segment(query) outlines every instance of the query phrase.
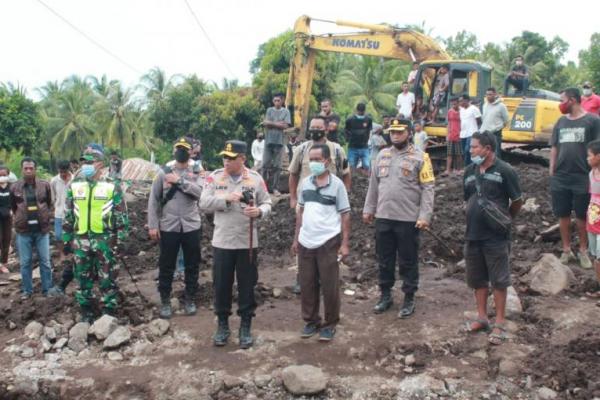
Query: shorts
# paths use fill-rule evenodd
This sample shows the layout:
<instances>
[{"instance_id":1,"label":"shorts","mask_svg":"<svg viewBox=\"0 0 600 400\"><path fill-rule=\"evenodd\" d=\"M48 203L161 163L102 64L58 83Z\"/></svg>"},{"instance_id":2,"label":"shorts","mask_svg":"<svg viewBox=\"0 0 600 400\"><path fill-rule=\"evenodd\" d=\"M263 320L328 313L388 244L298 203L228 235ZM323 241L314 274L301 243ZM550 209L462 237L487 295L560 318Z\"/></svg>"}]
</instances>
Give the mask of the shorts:
<instances>
[{"instance_id":1,"label":"shorts","mask_svg":"<svg viewBox=\"0 0 600 400\"><path fill-rule=\"evenodd\" d=\"M466 241L464 249L464 254L466 265L466 280L469 287L475 289L491 287L495 289L505 289L511 285L509 262L510 248L510 242L506 240L499 240L489 241L484 240L480 241Z\"/></svg>"},{"instance_id":2,"label":"shorts","mask_svg":"<svg viewBox=\"0 0 600 400\"><path fill-rule=\"evenodd\" d=\"M588 233L588 244L589 252L596 260L600 260L600 235L589 232Z\"/></svg>"},{"instance_id":3,"label":"shorts","mask_svg":"<svg viewBox=\"0 0 600 400\"><path fill-rule=\"evenodd\" d=\"M368 148L348 148L348 161L351 168L357 168L359 164L359 159L361 162L361 166L363 169L370 170L370 152Z\"/></svg>"},{"instance_id":4,"label":"shorts","mask_svg":"<svg viewBox=\"0 0 600 400\"><path fill-rule=\"evenodd\" d=\"M586 214L590 199L590 193L577 193L570 189L566 188L565 189L551 190L552 206L554 215L558 218L570 217L573 210L577 219L584 220L586 219Z\"/></svg>"},{"instance_id":5,"label":"shorts","mask_svg":"<svg viewBox=\"0 0 600 400\"><path fill-rule=\"evenodd\" d=\"M63 219L55 217L54 220L54 235L55 241L62 242L62 232L63 234L62 223Z\"/></svg>"},{"instance_id":6,"label":"shorts","mask_svg":"<svg viewBox=\"0 0 600 400\"><path fill-rule=\"evenodd\" d=\"M462 156L463 152L462 146L460 141L447 141L447 156Z\"/></svg>"}]
</instances>

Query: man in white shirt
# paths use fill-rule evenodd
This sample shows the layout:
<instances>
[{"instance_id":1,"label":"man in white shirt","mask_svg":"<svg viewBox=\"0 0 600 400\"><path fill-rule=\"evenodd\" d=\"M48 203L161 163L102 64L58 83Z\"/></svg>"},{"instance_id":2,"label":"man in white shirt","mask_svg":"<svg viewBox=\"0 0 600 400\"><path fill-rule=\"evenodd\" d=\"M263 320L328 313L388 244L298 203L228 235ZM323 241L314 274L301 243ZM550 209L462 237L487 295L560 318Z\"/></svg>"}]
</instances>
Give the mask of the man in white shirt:
<instances>
[{"instance_id":1,"label":"man in white shirt","mask_svg":"<svg viewBox=\"0 0 600 400\"><path fill-rule=\"evenodd\" d=\"M402 85L402 91L397 97L396 105L398 113L403 116L399 118L412 119L413 111L415 103L415 97L413 93L409 91L409 84L405 81Z\"/></svg>"},{"instance_id":2,"label":"man in white shirt","mask_svg":"<svg viewBox=\"0 0 600 400\"><path fill-rule=\"evenodd\" d=\"M470 150L470 146L471 136L478 131L482 121L480 109L471 104L469 96L465 94L460 97L460 116L461 126L460 137L463 150L465 167L471 163Z\"/></svg>"},{"instance_id":3,"label":"man in white shirt","mask_svg":"<svg viewBox=\"0 0 600 400\"><path fill-rule=\"evenodd\" d=\"M54 233L57 247L59 251L59 260L60 262L64 261L62 234L62 222L64 217L65 209L66 193L67 187L72 179L72 175L69 169L70 165L68 161L60 161L58 164L58 174L52 178L50 182L52 197L54 204Z\"/></svg>"},{"instance_id":4,"label":"man in white shirt","mask_svg":"<svg viewBox=\"0 0 600 400\"><path fill-rule=\"evenodd\" d=\"M408 83L408 84L412 84L415 82L417 75L419 66L419 62L414 61L412 65L412 69L409 74L407 79Z\"/></svg>"},{"instance_id":5,"label":"man in white shirt","mask_svg":"<svg viewBox=\"0 0 600 400\"><path fill-rule=\"evenodd\" d=\"M261 171L262 165L262 161L264 149L264 132L258 132L256 138L253 142L251 148L251 152L254 162L253 170Z\"/></svg>"}]
</instances>

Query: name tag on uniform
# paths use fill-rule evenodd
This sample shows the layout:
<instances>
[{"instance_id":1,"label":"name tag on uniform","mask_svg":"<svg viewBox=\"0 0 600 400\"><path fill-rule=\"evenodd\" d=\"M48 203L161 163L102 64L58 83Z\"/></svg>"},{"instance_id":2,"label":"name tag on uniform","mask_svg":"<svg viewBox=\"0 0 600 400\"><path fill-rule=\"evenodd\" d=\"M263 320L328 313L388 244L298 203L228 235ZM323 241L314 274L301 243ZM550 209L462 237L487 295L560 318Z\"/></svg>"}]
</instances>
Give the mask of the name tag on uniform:
<instances>
[{"instance_id":1,"label":"name tag on uniform","mask_svg":"<svg viewBox=\"0 0 600 400\"><path fill-rule=\"evenodd\" d=\"M107 188L103 186L100 186L96 188L94 192L94 198L100 200L104 200L108 199L108 192Z\"/></svg>"},{"instance_id":2,"label":"name tag on uniform","mask_svg":"<svg viewBox=\"0 0 600 400\"><path fill-rule=\"evenodd\" d=\"M28 206L27 209L29 211L37 211L38 209L38 207L36 206Z\"/></svg>"}]
</instances>

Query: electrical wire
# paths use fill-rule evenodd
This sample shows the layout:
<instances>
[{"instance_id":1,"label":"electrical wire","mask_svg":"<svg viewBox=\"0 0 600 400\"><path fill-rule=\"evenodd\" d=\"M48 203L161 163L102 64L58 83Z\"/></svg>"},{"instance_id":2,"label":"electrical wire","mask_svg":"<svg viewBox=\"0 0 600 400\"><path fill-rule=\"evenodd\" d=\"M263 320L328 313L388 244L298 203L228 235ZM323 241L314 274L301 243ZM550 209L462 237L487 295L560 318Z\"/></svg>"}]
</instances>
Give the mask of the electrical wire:
<instances>
[{"instance_id":1,"label":"electrical wire","mask_svg":"<svg viewBox=\"0 0 600 400\"><path fill-rule=\"evenodd\" d=\"M90 42L107 54L131 70L141 75L142 73L141 71L130 64L101 44L71 22L52 8L42 0L36 0L49 11L81 35Z\"/></svg>"},{"instance_id":2,"label":"electrical wire","mask_svg":"<svg viewBox=\"0 0 600 400\"><path fill-rule=\"evenodd\" d=\"M213 50L217 56L223 64L229 73L233 78L237 78L236 77L232 70L224 58L220 53L218 49L208 34L209 33L205 30L196 14L189 3L188 0L184 0L185 3L189 11L193 17L206 39L207 39Z\"/></svg>"}]
</instances>

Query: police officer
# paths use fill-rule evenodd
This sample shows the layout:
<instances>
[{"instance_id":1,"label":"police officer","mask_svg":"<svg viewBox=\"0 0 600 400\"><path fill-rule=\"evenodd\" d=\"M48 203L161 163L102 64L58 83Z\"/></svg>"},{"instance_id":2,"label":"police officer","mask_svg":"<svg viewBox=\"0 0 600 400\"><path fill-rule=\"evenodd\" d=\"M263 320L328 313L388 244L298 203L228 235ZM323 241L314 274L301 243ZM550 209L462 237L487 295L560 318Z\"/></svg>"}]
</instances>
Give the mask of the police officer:
<instances>
[{"instance_id":1,"label":"police officer","mask_svg":"<svg viewBox=\"0 0 600 400\"><path fill-rule=\"evenodd\" d=\"M253 343L251 332L251 321L257 305L254 296L254 288L258 280L257 263L258 245L256 219L264 218L271 210L271 200L264 182L260 174L245 167L247 146L245 142L234 140L226 141L225 149L219 154L223 156L224 168L216 170L206 178L200 204L203 211L214 212L214 232L212 242L214 250L213 281L215 292L214 307L215 313L218 317L218 328L213 338L215 346L225 346L230 334L228 318L231 313L233 278L237 276L238 298L238 314L241 318L239 333L239 344L241 348L249 348Z\"/></svg>"},{"instance_id":2,"label":"police officer","mask_svg":"<svg viewBox=\"0 0 600 400\"><path fill-rule=\"evenodd\" d=\"M99 278L99 286L102 296L103 314L115 315L117 304L117 290L116 279L118 268L115 255L126 236L128 222L125 205L120 186L108 179L101 177L104 160L103 148L98 145L87 147L81 159L81 172L69 185L67 189L63 230L63 239L65 252L74 251L75 275L79 282L79 289L74 296L81 307L82 321L91 323L94 319L91 302L94 296L92 291L95 278Z\"/></svg>"},{"instance_id":3,"label":"police officer","mask_svg":"<svg viewBox=\"0 0 600 400\"><path fill-rule=\"evenodd\" d=\"M172 290L172 284L178 253L181 246L183 254L185 277L185 300L184 307L186 315L194 315L197 310L195 302L198 286L199 265L201 260L200 245L201 219L198 204L202 190L202 183L194 169L194 162L190 163L190 155L193 145L185 138L180 138L174 145L174 151L175 163L166 167L158 173L153 183L148 203L148 225L150 238L160 242L159 271L159 280L158 287L161 299L160 317L166 319L172 317L172 312L170 298Z\"/></svg>"},{"instance_id":4,"label":"police officer","mask_svg":"<svg viewBox=\"0 0 600 400\"><path fill-rule=\"evenodd\" d=\"M434 197L434 176L431 162L427 154L415 148L410 142L410 126L407 120L393 120L389 129L392 146L381 150L373 167L363 212L364 223L371 223L375 217L376 237L376 249L379 268L379 282L381 297L374 309L374 313L381 313L389 309L393 302L391 292L395 279L396 256L399 258L399 271L403 281L402 291L405 293L404 302L398 316L402 319L414 314L415 306L414 295L418 288L418 262L419 230L428 228L433 209Z\"/></svg>"}]
</instances>

